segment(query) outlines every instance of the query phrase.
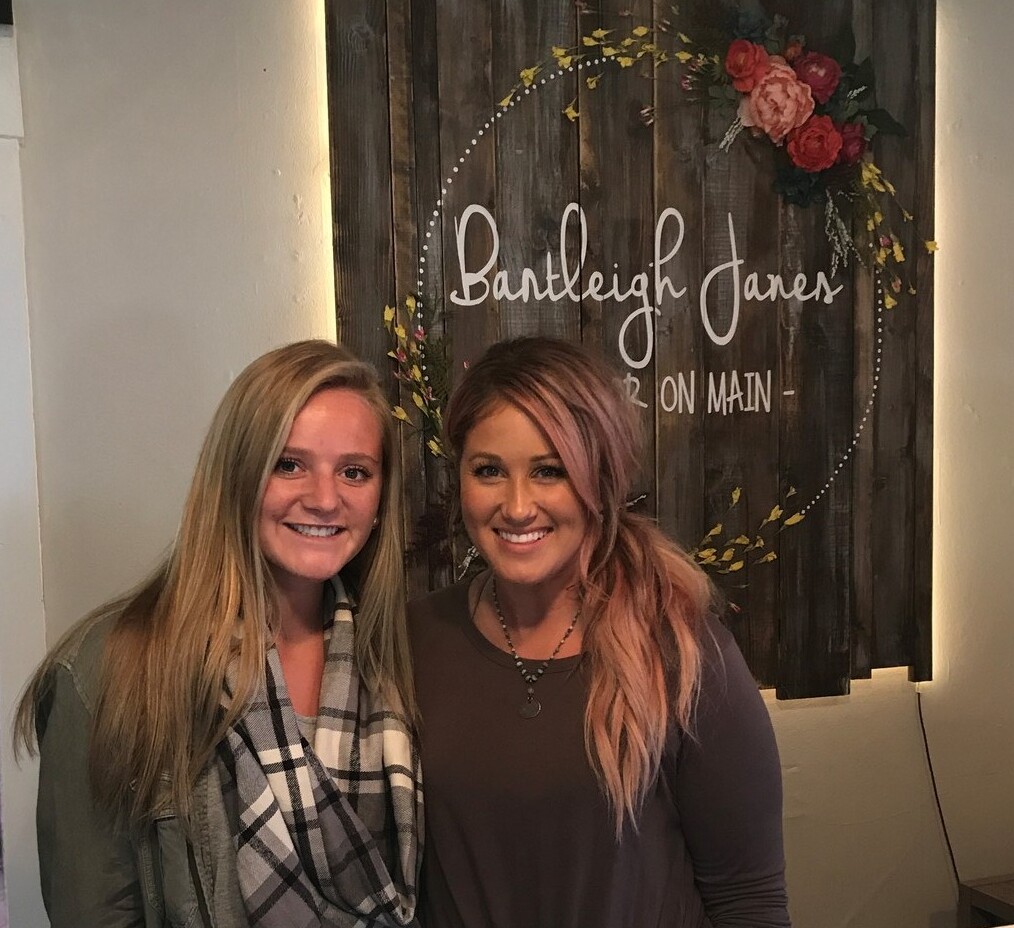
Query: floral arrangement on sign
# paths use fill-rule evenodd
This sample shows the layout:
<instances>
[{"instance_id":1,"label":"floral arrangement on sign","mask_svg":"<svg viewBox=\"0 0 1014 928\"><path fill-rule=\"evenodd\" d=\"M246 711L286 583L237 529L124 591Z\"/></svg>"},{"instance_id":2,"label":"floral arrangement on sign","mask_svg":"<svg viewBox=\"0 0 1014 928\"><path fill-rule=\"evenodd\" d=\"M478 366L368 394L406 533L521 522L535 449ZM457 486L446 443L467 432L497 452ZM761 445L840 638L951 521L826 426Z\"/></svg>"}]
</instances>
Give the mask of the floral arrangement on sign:
<instances>
[{"instance_id":1,"label":"floral arrangement on sign","mask_svg":"<svg viewBox=\"0 0 1014 928\"><path fill-rule=\"evenodd\" d=\"M785 202L802 207L821 202L825 213L825 232L832 249L831 277L854 257L886 275L885 308L894 308L903 284L899 266L905 262L905 249L886 216L894 211L906 223L914 217L897 202L895 187L876 164L870 148L877 133L903 135L906 130L876 102L874 74L870 58L855 64L855 38L849 27L836 43L835 53L808 47L805 36L789 34L787 18L755 10L743 11L717 0L683 4L674 10L678 25L666 20L655 29L638 24L625 35L617 29L596 29L574 46L552 46L551 59L520 71L519 80L499 105L504 108L548 66L566 70L581 62L586 86L594 91L605 72L588 73L590 63L608 61L626 69L647 58L657 68L674 64L681 69L680 86L687 95L728 116L729 124L719 147L727 152L743 131L769 144L776 160L774 188ZM576 98L562 112L571 121L579 118ZM646 125L655 121L654 109L648 105L641 113ZM927 251L936 251L936 242L925 241Z\"/></svg>"}]
</instances>

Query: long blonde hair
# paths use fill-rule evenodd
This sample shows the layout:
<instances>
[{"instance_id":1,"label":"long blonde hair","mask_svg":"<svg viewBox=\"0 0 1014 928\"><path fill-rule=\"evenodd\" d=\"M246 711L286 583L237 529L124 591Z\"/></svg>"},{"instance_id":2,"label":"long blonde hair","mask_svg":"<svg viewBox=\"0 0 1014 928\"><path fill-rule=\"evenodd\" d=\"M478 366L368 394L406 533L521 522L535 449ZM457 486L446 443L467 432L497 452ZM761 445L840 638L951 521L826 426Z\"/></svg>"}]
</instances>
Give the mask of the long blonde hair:
<instances>
[{"instance_id":1,"label":"long blonde hair","mask_svg":"<svg viewBox=\"0 0 1014 928\"><path fill-rule=\"evenodd\" d=\"M105 647L90 740L90 771L94 801L120 821L140 827L155 814L163 775L171 777L172 802L178 814L189 822L193 786L217 746L263 680L266 654L277 628L275 583L259 544L257 526L265 485L284 446L295 417L314 393L333 386L357 391L375 411L383 433L383 482L377 529L344 574L357 594L356 659L366 686L388 688L412 717L415 707L406 629L401 516L401 476L392 417L374 371L344 348L319 339L286 345L255 360L230 385L215 414L201 450L174 544L162 565L132 593L104 605L87 617L52 650L31 679L19 705L15 722L15 744L34 752L36 715L58 664L99 620L116 617ZM236 684L227 708L222 709L226 670L235 663Z\"/></svg>"},{"instance_id":2,"label":"long blonde hair","mask_svg":"<svg viewBox=\"0 0 1014 928\"><path fill-rule=\"evenodd\" d=\"M450 400L445 421L446 444L457 462L469 431L498 405L509 403L525 413L544 433L560 457L591 526L580 552L580 582L586 620L583 647L590 660L591 680L584 722L586 751L614 811L618 836L626 819L635 824L637 812L658 771L668 729L673 720L690 735L700 679L705 618L715 595L709 580L694 562L649 519L632 513L625 504L637 472L642 442L636 410L623 393L618 378L603 361L579 345L545 337L528 337L494 344L467 372Z\"/></svg>"}]
</instances>

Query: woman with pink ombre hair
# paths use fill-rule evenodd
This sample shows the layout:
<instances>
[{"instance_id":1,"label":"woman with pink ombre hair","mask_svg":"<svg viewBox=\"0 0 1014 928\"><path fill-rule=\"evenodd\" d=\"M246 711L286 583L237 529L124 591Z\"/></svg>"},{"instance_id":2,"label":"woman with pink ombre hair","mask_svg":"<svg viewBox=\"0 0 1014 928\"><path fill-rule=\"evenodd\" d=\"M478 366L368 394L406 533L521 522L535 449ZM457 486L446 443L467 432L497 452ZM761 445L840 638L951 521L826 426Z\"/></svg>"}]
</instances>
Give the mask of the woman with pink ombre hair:
<instances>
[{"instance_id":1,"label":"woman with pink ombre hair","mask_svg":"<svg viewBox=\"0 0 1014 928\"><path fill-rule=\"evenodd\" d=\"M630 510L627 502L642 453L637 409L627 400L616 374L600 359L574 343L538 337L498 343L467 370L447 409L445 436L457 476L461 521L488 568L470 580L425 597L409 607L427 807L421 919L428 928L620 928L787 927L782 839L780 768L768 713L731 635L718 621L714 591L700 568L649 519Z\"/></svg>"}]
</instances>

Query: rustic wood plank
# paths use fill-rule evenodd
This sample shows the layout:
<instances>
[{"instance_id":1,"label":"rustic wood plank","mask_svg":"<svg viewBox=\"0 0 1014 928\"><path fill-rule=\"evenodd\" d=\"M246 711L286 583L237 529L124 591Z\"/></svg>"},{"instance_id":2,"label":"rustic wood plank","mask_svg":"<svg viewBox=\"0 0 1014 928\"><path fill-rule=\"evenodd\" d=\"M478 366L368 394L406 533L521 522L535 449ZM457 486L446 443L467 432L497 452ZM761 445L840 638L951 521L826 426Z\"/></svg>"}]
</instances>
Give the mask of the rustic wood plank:
<instances>
[{"instance_id":1,"label":"rustic wood plank","mask_svg":"<svg viewBox=\"0 0 1014 928\"><path fill-rule=\"evenodd\" d=\"M524 268L532 269L541 285L545 280L547 253L559 274L560 220L568 203L579 201L578 128L563 115L563 110L577 95L577 74L554 75L558 67L551 61L544 64L532 87L519 91L514 107L498 126L496 152L497 189L496 214L501 238L499 265L516 285ZM519 72L545 61L552 45L568 47L577 40L576 9L570 2L550 2L533 5L518 4L515 0L495 0L493 7L493 61L494 87L505 91L519 80ZM577 340L580 335L580 302L532 298L528 300L500 301L501 328L504 338L536 333Z\"/></svg>"},{"instance_id":2,"label":"rustic wood plank","mask_svg":"<svg viewBox=\"0 0 1014 928\"><path fill-rule=\"evenodd\" d=\"M875 410L876 468L874 483L875 521L880 530L873 534L872 556L874 565L874 667L910 664L912 643L915 542L911 527L914 507L915 372L916 306L908 295L899 295L899 307L884 314L883 361L880 373L880 392ZM875 5L873 52L877 67L877 101L913 132L917 132L917 101L911 78L916 66L915 7L907 0L886 0ZM897 188L899 201L916 209L913 138L894 138L881 135L876 138L876 160ZM911 241L905 242L907 253L912 254Z\"/></svg>"},{"instance_id":3,"label":"rustic wood plank","mask_svg":"<svg viewBox=\"0 0 1014 928\"><path fill-rule=\"evenodd\" d=\"M915 209L919 227L914 230L910 253L916 264L916 323L915 418L912 532L914 540L913 598L911 640L912 644L910 678L917 681L932 679L932 655L933 487L932 482L933 434L934 277L934 260L922 245L923 238L933 238L934 218L935 146L936 3L931 1L917 5L916 43L918 51L914 89L918 102L917 124Z\"/></svg>"},{"instance_id":4,"label":"rustic wood plank","mask_svg":"<svg viewBox=\"0 0 1014 928\"><path fill-rule=\"evenodd\" d=\"M655 421L656 443L655 468L657 512L660 527L687 548L694 546L706 530L702 489L704 477L704 424L706 397L703 375L703 333L694 297L704 274L702 242L704 206L703 191L705 166L704 109L679 88L679 70L674 63L656 70L654 77L654 195L656 223L665 209L678 209L684 223L683 244L664 268L677 292L684 286L687 292L679 299L667 288L657 306L660 314L656 331L655 395L657 399ZM663 228L661 253L666 255L677 241L678 229L671 217ZM673 15L668 0L656 0L653 17L656 25Z\"/></svg>"},{"instance_id":5,"label":"rustic wood plank","mask_svg":"<svg viewBox=\"0 0 1014 928\"><path fill-rule=\"evenodd\" d=\"M777 231L778 197L772 190L773 170L769 145L742 134L726 153L718 147L734 115L723 110L711 113L706 162L704 229L704 268L707 273L726 267L712 278L707 290L708 321L715 334L703 339L706 462L704 488L708 525L722 521L724 529L717 539L724 554L737 549L724 544L739 536L755 537L757 527L780 499L778 471L778 318L775 302L745 301L744 288L748 273L757 273L766 283L766 274L780 272ZM776 626L779 564L754 562L767 548L746 557L747 567L717 577L734 608L729 614L729 624L756 677L772 686L776 677ZM731 492L738 486L743 492L739 503L730 509ZM741 264L731 268L734 253ZM703 306L696 313L702 326ZM733 553L733 565L741 559Z\"/></svg>"},{"instance_id":6,"label":"rustic wood plank","mask_svg":"<svg viewBox=\"0 0 1014 928\"><path fill-rule=\"evenodd\" d=\"M874 401L874 372L878 343L876 316L877 310L874 275L869 268L854 261L851 271L854 286L853 317L854 342L853 401L853 425L859 436L851 461L849 473L853 487L852 508L853 543L851 642L851 678L856 679L871 677L874 618L873 589L874 482L875 450L872 421L866 418L870 401ZM853 23L857 47L856 59L862 61L871 53L873 38L873 0L854 0Z\"/></svg>"},{"instance_id":7,"label":"rustic wood plank","mask_svg":"<svg viewBox=\"0 0 1014 928\"><path fill-rule=\"evenodd\" d=\"M591 47L578 91L580 122L581 201L588 223L588 255L583 279L586 284L597 271L609 282L615 269L628 283L630 275L650 269L654 239L653 132L643 121L641 112L653 102L650 62L642 62L623 70L613 61L591 65L599 50ZM648 462L634 496L643 497L638 510L655 516L655 474L650 468L655 459L655 398L653 393L656 359L649 352L648 329L643 320L629 325L624 344L632 369L620 351L620 332L636 305L636 296L625 301L589 298L583 301L581 340L601 351L639 381L645 437L644 461ZM600 27L624 36L635 24L651 25L652 0L606 0L590 15L582 16L578 27L583 36ZM599 73L604 76L596 89L588 89L586 78ZM653 333L656 317L647 317Z\"/></svg>"},{"instance_id":8,"label":"rustic wood plank","mask_svg":"<svg viewBox=\"0 0 1014 928\"><path fill-rule=\"evenodd\" d=\"M437 27L440 164L440 215L436 217L443 239L443 307L445 330L451 341L453 383L465 363L475 359L501 335L498 307L490 294L474 306L456 306L448 298L450 292L463 289L454 228L470 205L477 204L492 214L496 205L496 174L495 139L499 128L494 118L495 104L504 94L492 82L492 4L467 0L442 0L435 6ZM470 223L462 242L466 268L476 273L485 265L492 248L492 235L483 223Z\"/></svg>"},{"instance_id":9,"label":"rustic wood plank","mask_svg":"<svg viewBox=\"0 0 1014 928\"><path fill-rule=\"evenodd\" d=\"M839 473L801 523L787 530L781 540L781 616L778 694L781 698L843 694L849 690L849 631L852 555L849 484ZM797 392L783 399L780 427L784 482L798 488L802 500L814 499L832 475L852 436L853 343L850 293L846 289L831 306L792 299L781 301L783 381ZM823 231L823 215L819 209L782 206L782 266L787 280L798 273L830 267L829 250ZM816 6L796 0L785 7L791 31L805 33L811 47L818 49L833 40L851 15L851 0L837 0Z\"/></svg>"},{"instance_id":10,"label":"rustic wood plank","mask_svg":"<svg viewBox=\"0 0 1014 928\"><path fill-rule=\"evenodd\" d=\"M391 189L386 6L384 0L328 0L326 7L326 31L335 263L336 309L339 339L380 369L386 366L387 336L383 329L381 314L384 305L393 299L394 271Z\"/></svg>"},{"instance_id":11,"label":"rustic wood plank","mask_svg":"<svg viewBox=\"0 0 1014 928\"><path fill-rule=\"evenodd\" d=\"M413 103L413 45L411 0L387 0L387 11L391 170L395 285L394 298L401 305L405 296L417 292L418 219L416 211L415 126ZM410 477L404 484L403 523L406 546L406 573L410 596L426 591L429 582L428 547L418 544L415 538L418 524L426 509L426 483ZM403 475L424 474L424 450L416 433L402 426L400 430L400 451ZM399 397L400 405L412 409L410 391L403 387ZM389 361L382 370L393 371L393 363Z\"/></svg>"}]
</instances>

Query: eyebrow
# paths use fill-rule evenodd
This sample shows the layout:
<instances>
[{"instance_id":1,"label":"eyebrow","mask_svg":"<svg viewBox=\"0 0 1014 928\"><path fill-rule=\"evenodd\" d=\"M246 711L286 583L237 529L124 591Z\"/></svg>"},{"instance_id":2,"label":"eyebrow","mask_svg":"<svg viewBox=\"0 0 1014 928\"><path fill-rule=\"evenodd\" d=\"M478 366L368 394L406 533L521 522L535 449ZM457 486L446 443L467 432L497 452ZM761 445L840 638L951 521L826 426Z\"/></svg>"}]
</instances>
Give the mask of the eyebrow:
<instances>
[{"instance_id":1,"label":"eyebrow","mask_svg":"<svg viewBox=\"0 0 1014 928\"><path fill-rule=\"evenodd\" d=\"M381 462L366 452L350 452L338 457L339 464L350 463L369 462L379 467ZM307 449L286 445L281 452L282 455L290 455L304 457L316 457L315 453Z\"/></svg>"},{"instance_id":2,"label":"eyebrow","mask_svg":"<svg viewBox=\"0 0 1014 928\"><path fill-rule=\"evenodd\" d=\"M476 451L467 457L468 462L472 462L478 459L482 459L501 463L502 459L498 454L480 451ZM530 458L529 463L537 463L555 461L562 461L561 456L555 452L537 456Z\"/></svg>"}]
</instances>

